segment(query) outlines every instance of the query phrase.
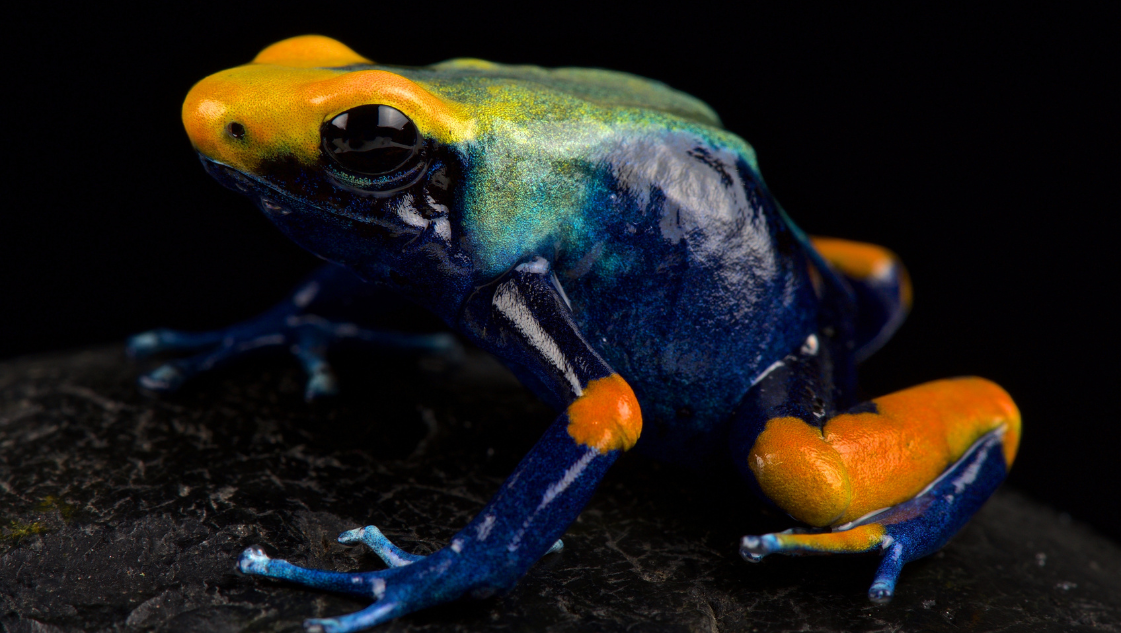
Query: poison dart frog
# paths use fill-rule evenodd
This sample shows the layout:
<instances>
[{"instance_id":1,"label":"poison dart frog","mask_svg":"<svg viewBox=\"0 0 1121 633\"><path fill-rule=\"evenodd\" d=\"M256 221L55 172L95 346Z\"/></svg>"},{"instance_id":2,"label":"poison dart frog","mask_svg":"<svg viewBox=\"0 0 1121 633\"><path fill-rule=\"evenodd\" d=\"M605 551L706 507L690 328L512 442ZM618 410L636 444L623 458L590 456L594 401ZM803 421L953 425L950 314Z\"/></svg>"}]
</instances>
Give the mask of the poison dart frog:
<instances>
[{"instance_id":1,"label":"poison dart frog","mask_svg":"<svg viewBox=\"0 0 1121 633\"><path fill-rule=\"evenodd\" d=\"M357 318L327 319L319 308L352 300L415 302L504 364L558 415L488 504L444 548L428 556L407 554L371 525L339 536L342 543L364 543L389 566L382 570L348 573L301 568L250 547L238 560L241 571L365 597L374 604L353 614L305 622L312 631L353 632L460 596L484 597L509 588L541 557L554 550L610 466L630 449L676 464L729 463L763 501L806 526L780 533L743 536L739 554L752 563L774 553L878 554L882 560L868 594L873 603L890 601L903 565L938 550L964 525L1005 477L1019 446L1020 414L1008 394L993 382L973 377L937 380L867 401L856 399L855 366L893 335L912 303L908 274L892 251L866 243L807 236L791 221L766 188L750 145L726 130L707 104L655 81L604 70L503 65L458 58L422 68L378 65L329 37L303 35L268 46L250 63L206 77L191 89L181 111L186 130L206 170L222 184L246 195L292 240L329 262L272 311L227 329L203 334L157 329L129 339L134 357L169 351L188 355L141 377L143 387L168 392L200 372L264 346L285 346L304 363L309 399L336 390L326 353L333 344L356 340L399 349L441 351L457 345L448 333L402 334L363 328Z\"/></svg>"}]
</instances>

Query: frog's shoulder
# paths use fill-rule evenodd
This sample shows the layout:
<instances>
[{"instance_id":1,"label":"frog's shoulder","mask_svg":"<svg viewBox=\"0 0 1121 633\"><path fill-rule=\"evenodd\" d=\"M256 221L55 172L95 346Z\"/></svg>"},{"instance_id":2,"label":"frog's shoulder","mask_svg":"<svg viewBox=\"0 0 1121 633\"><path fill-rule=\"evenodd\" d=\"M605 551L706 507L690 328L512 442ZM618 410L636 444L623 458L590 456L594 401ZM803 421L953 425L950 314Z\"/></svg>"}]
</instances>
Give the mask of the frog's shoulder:
<instances>
[{"instance_id":1,"label":"frog's shoulder","mask_svg":"<svg viewBox=\"0 0 1121 633\"><path fill-rule=\"evenodd\" d=\"M594 68L579 68L573 67L547 68L531 65L507 65L474 58L457 58L431 65L426 69L447 80L466 80L482 78L492 80L505 80L536 84L553 91L564 93L606 108L636 108L660 111L712 127L721 128L721 122L714 110L703 101L660 82L623 72Z\"/></svg>"}]
</instances>

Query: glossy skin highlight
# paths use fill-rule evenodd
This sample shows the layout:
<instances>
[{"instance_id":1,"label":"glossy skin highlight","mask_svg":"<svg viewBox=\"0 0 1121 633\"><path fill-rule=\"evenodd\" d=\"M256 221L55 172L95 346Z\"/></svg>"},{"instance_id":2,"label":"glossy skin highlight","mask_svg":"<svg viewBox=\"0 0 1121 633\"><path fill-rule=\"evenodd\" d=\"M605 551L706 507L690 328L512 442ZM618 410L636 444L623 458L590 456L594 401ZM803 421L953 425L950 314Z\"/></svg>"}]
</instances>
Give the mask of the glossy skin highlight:
<instances>
[{"instance_id":1,"label":"glossy skin highlight","mask_svg":"<svg viewBox=\"0 0 1121 633\"><path fill-rule=\"evenodd\" d=\"M307 621L309 630L356 631L461 596L483 597L508 588L543 555L553 552L611 464L631 447L665 461L702 468L724 460L734 466L763 499L814 530L744 537L740 555L752 562L772 553L878 553L884 558L868 596L877 603L890 599L903 564L941 548L1000 484L1016 452L1020 415L1006 393L991 382L973 378L937 381L864 402L856 400L855 363L885 344L911 306L910 280L896 255L879 246L802 234L765 188L751 146L721 127L718 117L703 103L654 81L605 70L536 68L462 59L420 68L377 65L328 37L306 36L270 45L252 63L207 77L191 90L183 107L184 125L207 170L223 184L250 197L287 236L331 263L265 315L214 333L157 330L132 338L129 351L137 357L166 350L197 354L143 376L142 385L161 392L267 342L293 351L308 372L308 399L334 392L335 381L324 351L333 344L352 343L438 353L456 347L447 335L399 335L368 328L364 311L401 295L432 312L466 339L495 355L559 415L496 495L444 549L425 558L402 552L372 526L346 532L339 541L366 544L389 565L389 569L349 574L299 568L250 548L238 562L242 571L373 598L375 605L349 616ZM395 147L405 161L363 171L328 149L324 129L363 152ZM357 136L361 117L391 107L402 138L420 138L416 146Z\"/></svg>"}]
</instances>

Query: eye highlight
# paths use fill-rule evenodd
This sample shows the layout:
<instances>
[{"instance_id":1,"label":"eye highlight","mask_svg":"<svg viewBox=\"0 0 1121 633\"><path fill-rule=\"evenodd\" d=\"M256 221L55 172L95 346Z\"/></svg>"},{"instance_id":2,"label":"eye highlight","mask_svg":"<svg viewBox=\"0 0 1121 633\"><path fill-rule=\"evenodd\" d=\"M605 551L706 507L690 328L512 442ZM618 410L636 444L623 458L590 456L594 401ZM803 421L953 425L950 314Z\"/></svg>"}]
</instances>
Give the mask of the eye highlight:
<instances>
[{"instance_id":1,"label":"eye highlight","mask_svg":"<svg viewBox=\"0 0 1121 633\"><path fill-rule=\"evenodd\" d=\"M382 176L408 170L421 160L423 140L415 124L404 114L395 108L385 105L363 105L351 109L336 116L321 127L322 151L346 171L368 176Z\"/></svg>"}]
</instances>

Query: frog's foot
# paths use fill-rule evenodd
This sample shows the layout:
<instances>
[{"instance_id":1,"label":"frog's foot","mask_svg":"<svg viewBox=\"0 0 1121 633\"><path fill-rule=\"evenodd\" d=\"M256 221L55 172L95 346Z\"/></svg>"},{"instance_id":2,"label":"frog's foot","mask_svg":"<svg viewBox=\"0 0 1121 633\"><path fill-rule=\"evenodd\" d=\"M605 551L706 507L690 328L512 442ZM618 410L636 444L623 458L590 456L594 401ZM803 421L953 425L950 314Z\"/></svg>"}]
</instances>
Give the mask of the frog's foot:
<instances>
[{"instance_id":1,"label":"frog's foot","mask_svg":"<svg viewBox=\"0 0 1121 633\"><path fill-rule=\"evenodd\" d=\"M423 558L406 553L390 543L377 528L368 527L343 533L342 543L365 542L390 565L389 569L359 574L301 569L283 561L272 561L253 548L244 553L239 566L244 572L297 581L314 587L358 593L377 600L370 608L344 617L306 621L309 630L339 632L356 631L414 611L463 597L485 598L512 587L544 554L561 550L560 537L585 506L610 466L638 440L642 428L641 411L632 388L599 357L579 332L548 269L535 266L517 268L472 308L486 311L467 320L486 326L489 337L501 338L505 356L541 369L537 376L549 377L569 402L478 515L452 538L449 545Z\"/></svg>"},{"instance_id":2,"label":"frog's foot","mask_svg":"<svg viewBox=\"0 0 1121 633\"><path fill-rule=\"evenodd\" d=\"M240 556L238 566L243 573L290 581L310 587L373 599L376 603L367 609L336 618L306 620L304 624L308 631L342 633L364 629L411 611L455 597L456 588L463 589L463 584L441 578L457 562L444 552L451 551L453 556L462 553L464 540L457 539L452 546L430 557L407 553L393 544L373 525L345 532L338 537L339 542L345 544L364 543L388 565L390 569L368 572L336 572L299 567L284 560L270 558L258 547L247 548ZM410 575L393 574L398 570L427 560L430 564L418 566L418 573ZM493 594L497 588L483 586L472 592L478 597ZM557 540L544 554L560 552L563 548L562 540ZM473 569L467 568L466 575L471 577Z\"/></svg>"},{"instance_id":3,"label":"frog's foot","mask_svg":"<svg viewBox=\"0 0 1121 633\"><path fill-rule=\"evenodd\" d=\"M423 555L410 554L401 549L388 540L376 526L370 525L362 528L346 531L337 538L339 543L349 545L360 543L367 545L375 554L391 567L400 567L424 559ZM562 552L564 546L563 541L558 539L544 555Z\"/></svg>"},{"instance_id":4,"label":"frog's foot","mask_svg":"<svg viewBox=\"0 0 1121 633\"><path fill-rule=\"evenodd\" d=\"M419 353L440 353L454 356L462 350L450 333L420 334L379 331L363 328L351 323L339 323L308 314L289 314L270 312L249 321L224 329L207 332L189 332L167 329L157 329L135 335L128 340L126 351L132 358L142 358L165 353L193 354L187 357L171 361L140 377L139 384L145 389L160 393L172 393L193 377L247 355L267 349L284 349L298 358L307 375L305 396L308 401L337 393L337 379L326 357L328 349L337 345L363 346Z\"/></svg>"},{"instance_id":5,"label":"frog's foot","mask_svg":"<svg viewBox=\"0 0 1121 633\"><path fill-rule=\"evenodd\" d=\"M414 585L399 573L412 563L408 563L378 571L349 573L310 569L297 566L282 560L269 558L258 548L249 548L242 553L237 566L243 573L290 581L314 588L362 597L376 601L370 607L353 613L337 617L305 620L303 624L307 631L318 633L348 633L365 629L395 618L419 607L408 608L414 593L422 594L426 583L420 583L419 591L413 591Z\"/></svg>"},{"instance_id":6,"label":"frog's foot","mask_svg":"<svg viewBox=\"0 0 1121 633\"><path fill-rule=\"evenodd\" d=\"M360 543L367 545L375 554L391 567L400 567L424 559L423 555L410 554L401 549L388 540L376 526L370 525L362 528L346 531L337 538L339 543L349 545ZM558 553L563 550L563 541L558 539L544 555Z\"/></svg>"},{"instance_id":7,"label":"frog's foot","mask_svg":"<svg viewBox=\"0 0 1121 633\"><path fill-rule=\"evenodd\" d=\"M390 567L400 567L424 559L423 555L410 554L402 550L389 541L376 526L371 525L345 532L338 537L337 542L348 545L360 543L365 544Z\"/></svg>"},{"instance_id":8,"label":"frog's foot","mask_svg":"<svg viewBox=\"0 0 1121 633\"><path fill-rule=\"evenodd\" d=\"M867 596L872 602L881 604L891 601L896 583L904 564L937 551L964 525L1002 481L1007 473L1002 447L1003 429L997 429L983 436L950 468L918 495L910 500L828 530L791 530L759 536L746 536L741 539L740 554L748 562L760 562L764 556L775 553L795 555L879 552L883 558Z\"/></svg>"},{"instance_id":9,"label":"frog's foot","mask_svg":"<svg viewBox=\"0 0 1121 633\"><path fill-rule=\"evenodd\" d=\"M377 528L369 526L343 533L338 540L345 544L366 543L390 568L371 572L337 572L302 568L285 561L270 559L258 548L245 549L238 563L241 572L302 583L307 586L362 596L377 601L365 610L335 618L309 620L304 623L309 630L342 633L361 630L399 616L462 597L485 598L510 588L542 557L563 547L558 538L582 509L606 471L622 451L616 448L605 451L575 441L568 431L571 419L579 420L588 412L578 409L560 415L481 512L442 549L424 557L410 554L391 544ZM594 385L581 396L594 405L612 396Z\"/></svg>"}]
</instances>

